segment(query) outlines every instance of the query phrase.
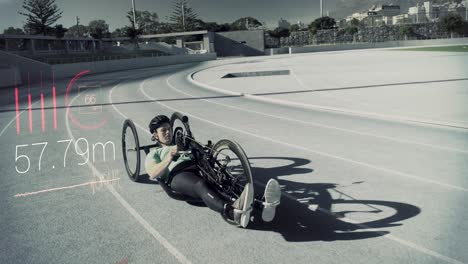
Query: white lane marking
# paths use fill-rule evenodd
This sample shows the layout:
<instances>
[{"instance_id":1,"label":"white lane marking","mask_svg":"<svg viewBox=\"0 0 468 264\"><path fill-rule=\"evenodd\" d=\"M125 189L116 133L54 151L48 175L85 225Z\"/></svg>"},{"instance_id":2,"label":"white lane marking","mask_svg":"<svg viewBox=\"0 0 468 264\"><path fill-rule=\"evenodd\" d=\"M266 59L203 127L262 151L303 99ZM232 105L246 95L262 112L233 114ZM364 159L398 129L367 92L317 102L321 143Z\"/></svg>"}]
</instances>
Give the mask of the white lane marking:
<instances>
[{"instance_id":1,"label":"white lane marking","mask_svg":"<svg viewBox=\"0 0 468 264\"><path fill-rule=\"evenodd\" d=\"M22 193L14 195L15 198L22 197L31 196L29 195L34 195L42 193L56 191L60 190L71 189L84 186L96 184L101 183L106 183L120 180L120 178L118 178L116 179L107 180L93 181L84 183L70 186L60 187L52 188L38 191Z\"/></svg>"},{"instance_id":2,"label":"white lane marking","mask_svg":"<svg viewBox=\"0 0 468 264\"><path fill-rule=\"evenodd\" d=\"M364 224L359 223L359 222L347 217L340 217L339 220L346 222L351 223L358 226L368 232L374 232L388 239L406 246L430 256L437 258L449 263L458 264L462 264L464 263L457 260L441 254L432 250L425 248L414 243L397 237L388 233L389 232L384 232L376 228L373 228ZM319 211L338 219L335 213L332 212L319 207L315 209ZM286 192L282 192L282 195L291 200L300 202L300 199ZM265 188L265 184L258 182L255 183Z\"/></svg>"},{"instance_id":3,"label":"white lane marking","mask_svg":"<svg viewBox=\"0 0 468 264\"><path fill-rule=\"evenodd\" d=\"M11 124L12 123L16 120L17 116L15 113L15 117L7 124L5 126L0 133L0 138L6 130ZM25 112L27 111L25 110L24 110L18 114L18 118ZM35 102L32 104L37 104L35 103L39 102L39 100Z\"/></svg>"},{"instance_id":4,"label":"white lane marking","mask_svg":"<svg viewBox=\"0 0 468 264\"><path fill-rule=\"evenodd\" d=\"M245 131L222 125L220 123L216 123L191 114L187 114L195 118L220 127L235 131L239 133L245 134L278 144L284 145L293 148L316 154L337 159L370 168L401 176L418 180L423 182L430 183L446 187L457 190L464 191L468 191L468 189L462 187L428 179L415 175L386 168L359 161L323 152L319 151L312 150L309 148L299 146L259 135ZM165 80L170 88L177 89L171 85L169 81L172 76ZM158 103L163 105L170 109L174 109L160 102ZM179 90L179 91L188 96L192 96L189 94L184 92Z\"/></svg>"},{"instance_id":5,"label":"white lane marking","mask_svg":"<svg viewBox=\"0 0 468 264\"><path fill-rule=\"evenodd\" d=\"M163 236L150 225L130 204L111 186L106 186L113 195L135 219L165 248L181 263L186 264L191 264L191 262L176 248ZM116 111L118 113L126 119L129 118L120 111L117 108L112 102L112 94L115 88L119 86L119 83L110 90L109 95L109 102ZM88 166L101 178L102 176L95 167L88 163ZM67 129L69 129L68 126L68 118L67 121ZM70 130L69 132L70 136L71 134Z\"/></svg>"},{"instance_id":6,"label":"white lane marking","mask_svg":"<svg viewBox=\"0 0 468 264\"><path fill-rule=\"evenodd\" d=\"M172 254L179 262L186 264L191 264L191 262L161 235L140 215L124 200L112 186L107 185L107 187L113 195L124 207L131 214L136 218L138 222ZM95 175L99 177L101 181L104 180L103 176L92 164L88 163L87 164L95 174ZM76 141L71 132L68 119L68 114L66 114L65 117L67 131L72 140ZM4 128L0 133L0 137L9 126L15 121L16 115ZM135 75L133 74L124 77L129 77ZM118 84L111 89L111 92ZM70 102L72 102L78 97L76 97ZM41 100L37 100L35 103L39 102ZM21 114L27 110L25 110L20 113ZM144 74L148 74L145 71ZM116 109L114 105L112 106Z\"/></svg>"},{"instance_id":7,"label":"white lane marking","mask_svg":"<svg viewBox=\"0 0 468 264\"><path fill-rule=\"evenodd\" d=\"M436 252L417 245L417 244L401 239L395 236L383 233L384 237L396 242L407 246L424 254L440 259L449 263L462 264L462 262L449 257L443 255ZM233 130L237 132L242 133L276 143L281 144L295 148L300 148L300 149L308 151L308 149L301 148L297 146L274 140L269 138L263 137L247 132L224 126L214 122L186 113L188 115L195 118L200 120L229 130ZM160 102L156 102L159 104L173 111L177 111L183 113L184 112L166 105L166 104ZM140 84L140 88L143 94L152 100L155 100L144 91L144 87ZM295 201L298 199L293 196L283 192L284 196ZM172 87L168 81L173 75L171 75L166 81L169 86ZM353 221L352 219L346 218L349 221ZM331 212L324 211L331 214L334 214ZM365 224L360 226L365 227ZM316 153L318 152L310 151ZM264 184L258 183L262 185ZM144 84L144 82L141 83Z\"/></svg>"},{"instance_id":8,"label":"white lane marking","mask_svg":"<svg viewBox=\"0 0 468 264\"><path fill-rule=\"evenodd\" d=\"M245 97L255 100L279 104L289 106L297 107L307 109L313 109L317 110L337 112L344 113L351 115L374 118L384 120L397 121L402 122L422 124L434 126L440 126L459 130L461 129L465 130L468 129L468 123L453 123L438 120L424 119L418 119L410 117L399 116L393 115L388 115L369 112L352 110L351 109L332 107L313 104L308 104L279 99L248 94L244 94Z\"/></svg>"},{"instance_id":9,"label":"white lane marking","mask_svg":"<svg viewBox=\"0 0 468 264\"><path fill-rule=\"evenodd\" d=\"M291 68L290 69L291 75L299 84L304 90L314 90L304 84L297 76ZM322 93L319 95L326 97L336 100L340 100L346 102L351 102L355 103L356 102L350 99L332 97L330 94L326 93ZM438 122L442 121L443 122L447 122L450 124L455 124L453 123L462 124L467 124L467 122L462 120L446 119L448 120L437 120L433 122ZM361 102L358 104L362 105L366 105L372 107L376 105L374 102L374 104L366 102ZM393 113L395 113L398 115L402 113L401 111L397 111L393 110ZM421 120L427 120L427 117L419 115L419 116L424 119ZM413 113L405 112L405 114L413 114L414 117L415 115L414 113ZM387 87L390 85L383 85L380 87ZM349 109L345 109L343 110L354 111L350 109ZM462 81L467 81L465 80L459 80ZM365 113L369 113L367 112L362 112ZM416 113L416 118L417 118L417 114Z\"/></svg>"},{"instance_id":10,"label":"white lane marking","mask_svg":"<svg viewBox=\"0 0 468 264\"><path fill-rule=\"evenodd\" d=\"M234 109L241 111L253 113L260 115L266 116L282 120L300 123L313 126L331 129L360 135L373 137L397 142L416 145L443 150L463 153L468 154L467 150L458 149L454 148L424 143L390 137L378 135L370 133L361 132L354 130L341 128L327 125L315 122L309 122L287 117L285 117L278 115L272 115L261 112L250 110L245 109L226 104L220 103L206 99L201 99L201 100L215 104ZM174 87L173 89L181 93L194 97L196 97L192 95L184 92Z\"/></svg>"},{"instance_id":11,"label":"white lane marking","mask_svg":"<svg viewBox=\"0 0 468 264\"><path fill-rule=\"evenodd\" d=\"M266 102L305 109L310 109L318 111L344 113L350 115L359 116L376 119L402 122L407 123L423 125L440 126L448 128L460 130L461 129L465 130L468 129L467 123L442 123L438 120L423 119L419 119L408 117L381 114L362 111L358 111L342 108L332 107L313 104L308 104L273 98L259 95L255 95L224 90L197 81L191 78L188 78L190 82L194 83L199 86L219 93L232 95L243 96L248 99ZM189 74L191 76L201 71L196 71Z\"/></svg>"}]
</instances>

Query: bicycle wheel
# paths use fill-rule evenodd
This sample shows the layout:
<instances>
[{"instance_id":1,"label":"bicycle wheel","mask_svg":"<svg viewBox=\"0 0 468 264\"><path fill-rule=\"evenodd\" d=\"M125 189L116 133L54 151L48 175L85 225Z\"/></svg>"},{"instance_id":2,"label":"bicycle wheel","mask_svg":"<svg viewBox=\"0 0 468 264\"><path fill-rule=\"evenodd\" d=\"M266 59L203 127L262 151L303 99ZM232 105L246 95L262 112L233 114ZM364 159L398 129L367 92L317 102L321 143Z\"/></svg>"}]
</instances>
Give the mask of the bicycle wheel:
<instances>
[{"instance_id":1,"label":"bicycle wheel","mask_svg":"<svg viewBox=\"0 0 468 264\"><path fill-rule=\"evenodd\" d=\"M192 138L193 138L193 136L191 132L189 123L188 118L189 117L185 116L178 112L174 112L176 113L173 113L170 120L170 124L173 129L173 135L175 139L175 132L180 131L182 131L184 135L186 135Z\"/></svg>"},{"instance_id":2,"label":"bicycle wheel","mask_svg":"<svg viewBox=\"0 0 468 264\"><path fill-rule=\"evenodd\" d=\"M186 137L193 139L194 139L193 135L192 135L188 121L188 117L181 114L177 112L176 112L174 113L173 113L170 120L172 124L170 124L173 129L173 136L172 143L176 145L177 145L179 150L187 150L189 146L189 144L187 140L182 140Z\"/></svg>"},{"instance_id":3,"label":"bicycle wheel","mask_svg":"<svg viewBox=\"0 0 468 264\"><path fill-rule=\"evenodd\" d=\"M250 164L247 156L239 144L230 140L224 139L219 141L214 145L212 153L213 163L214 161L213 169L223 174L220 185L222 186L220 192L226 198L234 202L241 194L246 184L249 183L253 184L253 179Z\"/></svg>"},{"instance_id":4,"label":"bicycle wheel","mask_svg":"<svg viewBox=\"0 0 468 264\"><path fill-rule=\"evenodd\" d=\"M140 150L139 141L136 128L133 122L129 119L126 119L123 125L122 136L122 148L123 158L128 176L133 181L138 182L139 178L140 168Z\"/></svg>"}]
</instances>

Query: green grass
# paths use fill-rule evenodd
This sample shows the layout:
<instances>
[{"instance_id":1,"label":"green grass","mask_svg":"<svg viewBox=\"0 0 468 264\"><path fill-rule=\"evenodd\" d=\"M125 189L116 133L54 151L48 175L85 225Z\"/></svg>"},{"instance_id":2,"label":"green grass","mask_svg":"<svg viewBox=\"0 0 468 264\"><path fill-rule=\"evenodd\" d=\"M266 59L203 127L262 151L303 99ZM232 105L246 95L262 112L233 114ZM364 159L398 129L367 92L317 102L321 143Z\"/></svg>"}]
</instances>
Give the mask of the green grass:
<instances>
[{"instance_id":1,"label":"green grass","mask_svg":"<svg viewBox=\"0 0 468 264\"><path fill-rule=\"evenodd\" d=\"M434 47L414 48L406 48L400 50L409 51L431 51L450 52L468 52L468 45L461 45L457 46L446 46Z\"/></svg>"}]
</instances>

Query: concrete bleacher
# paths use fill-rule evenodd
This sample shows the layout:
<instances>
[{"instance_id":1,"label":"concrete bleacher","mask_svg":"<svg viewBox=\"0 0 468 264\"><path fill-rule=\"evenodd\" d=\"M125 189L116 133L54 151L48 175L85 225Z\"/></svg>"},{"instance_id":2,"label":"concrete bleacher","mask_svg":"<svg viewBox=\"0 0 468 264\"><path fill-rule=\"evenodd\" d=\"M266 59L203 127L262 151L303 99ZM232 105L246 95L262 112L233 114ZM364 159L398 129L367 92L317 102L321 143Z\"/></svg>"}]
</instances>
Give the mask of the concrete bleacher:
<instances>
[{"instance_id":1,"label":"concrete bleacher","mask_svg":"<svg viewBox=\"0 0 468 264\"><path fill-rule=\"evenodd\" d=\"M5 64L0 64L0 88L2 85L4 86L22 85L21 79L19 77L19 73L17 67Z\"/></svg>"},{"instance_id":2,"label":"concrete bleacher","mask_svg":"<svg viewBox=\"0 0 468 264\"><path fill-rule=\"evenodd\" d=\"M216 53L174 55L170 56L148 57L130 58L118 60L110 60L51 65L33 60L28 58L7 52L0 51L0 59L1 63L0 72L0 87L6 87L13 86L16 79L16 84L27 83L38 83L41 81L51 80L54 76L56 80L65 78L69 78L84 70L89 70L91 74L110 72L149 67L188 63L199 62L216 59Z\"/></svg>"}]
</instances>

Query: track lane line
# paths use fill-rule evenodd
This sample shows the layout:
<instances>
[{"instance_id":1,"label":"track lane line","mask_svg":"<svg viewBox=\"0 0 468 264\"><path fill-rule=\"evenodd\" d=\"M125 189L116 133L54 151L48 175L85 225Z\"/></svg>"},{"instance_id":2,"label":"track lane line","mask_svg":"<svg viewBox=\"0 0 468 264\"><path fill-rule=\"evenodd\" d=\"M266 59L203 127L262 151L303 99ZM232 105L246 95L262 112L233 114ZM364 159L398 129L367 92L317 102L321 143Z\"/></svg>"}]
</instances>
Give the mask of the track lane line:
<instances>
[{"instance_id":1,"label":"track lane line","mask_svg":"<svg viewBox=\"0 0 468 264\"><path fill-rule=\"evenodd\" d=\"M417 145L426 147L431 148L468 154L468 150L465 150L448 147L430 144L423 143L410 140L399 139L392 137L384 136L348 129L331 126L316 122L310 122L296 119L277 115L272 115L265 113L252 110L243 109L232 105L220 103L207 99L199 99L201 100L215 104L245 112L253 113L273 118L279 119L285 121L290 121L304 124L319 127L341 131L359 135L373 137L387 140L401 143ZM186 93L174 87L173 89L181 93L183 93L194 98L198 98L196 96Z\"/></svg>"},{"instance_id":2,"label":"track lane line","mask_svg":"<svg viewBox=\"0 0 468 264\"><path fill-rule=\"evenodd\" d=\"M425 248L414 243L383 232L382 231L383 237L411 248L419 252L444 261L445 262L455 264L462 264L464 263L457 260L441 254L432 250ZM259 136L251 133L239 130L216 123L191 114L185 113L189 116L207 123L227 129L259 138L276 143L285 145L293 147L299 147L289 144L264 137ZM140 89L142 93L150 99L155 100L155 99L148 95L144 89L145 79L140 85ZM155 101L159 104L173 111L184 113L184 112L178 109L169 106L163 103ZM282 192L284 196L297 202L297 198L289 194ZM348 218L343 218L352 223L358 223L352 219ZM355 224L366 229L371 229L371 228L361 224ZM325 210L321 210L330 215L335 216L332 212ZM172 75L166 79L167 84L171 87L170 83L167 81L174 75ZM264 184L256 182L258 184L264 186Z\"/></svg>"},{"instance_id":3,"label":"track lane line","mask_svg":"<svg viewBox=\"0 0 468 264\"><path fill-rule=\"evenodd\" d=\"M106 185L107 188L111 193L121 204L149 233L165 248L182 264L191 264L191 261L154 228L118 193L113 186ZM112 102L112 94L115 88L121 84L116 84L109 92L108 97L109 101L116 112L127 120L128 117L121 112ZM101 180L103 177L102 175L95 167L88 163L88 165L96 174ZM67 120L67 130L68 128L68 118Z\"/></svg>"},{"instance_id":4,"label":"track lane line","mask_svg":"<svg viewBox=\"0 0 468 264\"><path fill-rule=\"evenodd\" d=\"M195 118L211 124L243 134L245 134L268 141L278 144L297 149L307 152L316 154L344 161L366 167L386 172L391 174L395 174L403 177L410 178L427 183L435 184L441 186L447 187L447 188L461 191L468 192L467 188L462 187L441 182L424 178L419 176L408 173L398 171L375 165L331 154L319 151L311 150L311 149L280 141L270 138L262 136L242 130L237 129L213 122L191 114L187 114ZM168 81L175 75L171 75L166 81L166 82L170 88L177 89ZM179 91L188 96L193 96L189 94L179 90ZM169 108L171 108L167 105L160 102L156 102L163 105ZM150 96L147 98L151 98Z\"/></svg>"},{"instance_id":5,"label":"track lane line","mask_svg":"<svg viewBox=\"0 0 468 264\"><path fill-rule=\"evenodd\" d=\"M381 120L414 124L430 126L436 126L460 130L464 130L468 129L468 123L461 124L455 123L443 123L437 120L425 119L420 119L408 117L391 115L362 111L358 111L350 109L325 106L321 105L300 103L286 100L269 97L265 97L265 94L253 94L234 92L220 89L198 81L192 77L203 70L198 70L190 73L188 80L193 83L208 90L214 91L219 93L232 95L243 96L248 99L275 104L283 105L289 107L294 107L302 109L309 109L317 111L339 113L343 113L349 115L370 118ZM210 68L206 68L205 70Z\"/></svg>"}]
</instances>

